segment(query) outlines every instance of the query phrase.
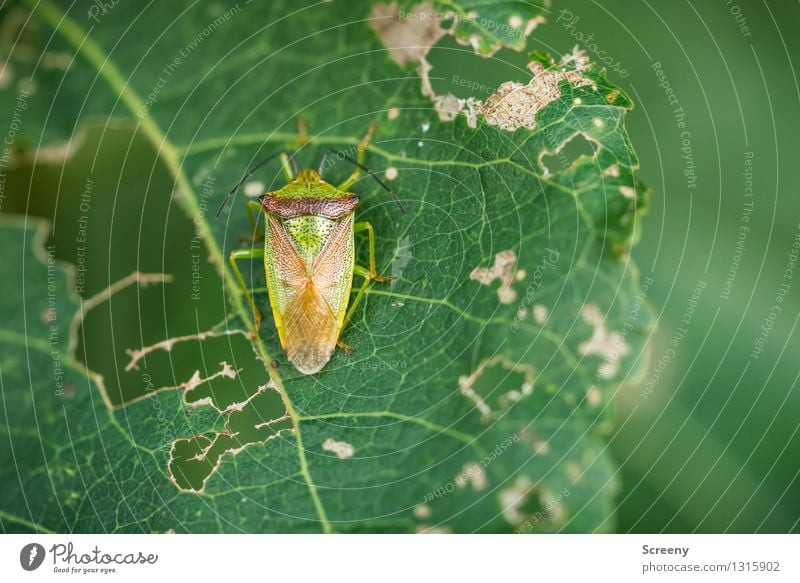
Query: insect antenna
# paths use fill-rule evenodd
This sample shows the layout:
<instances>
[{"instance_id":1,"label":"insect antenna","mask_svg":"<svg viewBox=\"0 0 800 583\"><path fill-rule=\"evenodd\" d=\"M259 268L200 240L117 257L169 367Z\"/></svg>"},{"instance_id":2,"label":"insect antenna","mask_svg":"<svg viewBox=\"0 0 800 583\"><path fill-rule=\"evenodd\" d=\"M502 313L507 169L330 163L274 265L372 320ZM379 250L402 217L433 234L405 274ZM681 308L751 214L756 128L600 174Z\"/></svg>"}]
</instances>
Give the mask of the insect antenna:
<instances>
[{"instance_id":1,"label":"insect antenna","mask_svg":"<svg viewBox=\"0 0 800 583\"><path fill-rule=\"evenodd\" d=\"M321 175L324 169L325 163L330 154L334 154L338 157L349 162L360 169L366 172L367 176L371 177L381 187L390 195L399 208L402 213L405 214L405 210L402 204L392 189L385 184L376 174L367 167L356 160L344 154L333 149L326 149L320 161L318 173Z\"/></svg>"},{"instance_id":2,"label":"insect antenna","mask_svg":"<svg viewBox=\"0 0 800 583\"><path fill-rule=\"evenodd\" d=\"M221 213L227 205L229 201L246 180L262 167L277 157L283 154L289 155L295 174L297 174L297 167L293 157L294 152L286 150L281 150L270 155L247 171L233 189L225 197L215 214L215 218L219 218Z\"/></svg>"}]
</instances>

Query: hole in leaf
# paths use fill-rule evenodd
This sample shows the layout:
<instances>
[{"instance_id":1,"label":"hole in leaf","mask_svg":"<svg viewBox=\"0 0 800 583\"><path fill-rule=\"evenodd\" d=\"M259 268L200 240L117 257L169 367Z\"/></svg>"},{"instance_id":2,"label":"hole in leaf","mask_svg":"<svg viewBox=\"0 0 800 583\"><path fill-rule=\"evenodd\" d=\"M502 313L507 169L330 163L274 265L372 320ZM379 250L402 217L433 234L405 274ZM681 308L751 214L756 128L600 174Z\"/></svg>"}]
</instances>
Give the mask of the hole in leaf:
<instances>
[{"instance_id":1,"label":"hole in leaf","mask_svg":"<svg viewBox=\"0 0 800 583\"><path fill-rule=\"evenodd\" d=\"M534 516L544 514L546 510L546 508L541 499L541 497L538 489L532 488L525 497L524 500L520 506L520 512L528 516Z\"/></svg>"},{"instance_id":2,"label":"hole in leaf","mask_svg":"<svg viewBox=\"0 0 800 583\"><path fill-rule=\"evenodd\" d=\"M586 138L584 134L577 132L573 136L556 148L554 152L547 152L540 157L540 165L545 175L552 175L568 169L582 156L586 156L593 157L597 151L597 147L596 143Z\"/></svg>"},{"instance_id":3,"label":"hole in leaf","mask_svg":"<svg viewBox=\"0 0 800 583\"><path fill-rule=\"evenodd\" d=\"M501 411L507 408L511 404L519 399L528 392L529 382L524 371L512 370L500 362L484 369L482 374L476 379L473 388L476 393L492 411Z\"/></svg>"}]
</instances>

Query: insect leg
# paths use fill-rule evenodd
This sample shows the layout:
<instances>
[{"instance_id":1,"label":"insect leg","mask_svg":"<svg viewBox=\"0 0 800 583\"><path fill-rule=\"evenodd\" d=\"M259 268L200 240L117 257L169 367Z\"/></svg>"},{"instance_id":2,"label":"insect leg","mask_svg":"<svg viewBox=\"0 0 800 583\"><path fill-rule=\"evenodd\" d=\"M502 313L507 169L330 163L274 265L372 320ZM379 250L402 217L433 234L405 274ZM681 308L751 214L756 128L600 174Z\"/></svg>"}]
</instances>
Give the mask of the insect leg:
<instances>
[{"instance_id":1,"label":"insect leg","mask_svg":"<svg viewBox=\"0 0 800 583\"><path fill-rule=\"evenodd\" d=\"M272 154L248 170L245 174L229 193L225 197L219 207L214 218L218 218L222 211L233 196L247 179L251 176L258 170L276 157L280 157L281 165L283 171L288 181L293 180L297 172L293 158L293 153L286 150L282 150Z\"/></svg>"},{"instance_id":2,"label":"insect leg","mask_svg":"<svg viewBox=\"0 0 800 583\"><path fill-rule=\"evenodd\" d=\"M254 259L259 259L263 258L263 250L259 248L252 248L248 249L232 250L229 259L230 263L241 289L244 294L253 313L255 318L255 331L256 335L259 328L260 328L263 317L261 313L256 306L253 298L247 286L240 270L236 262L239 260Z\"/></svg>"},{"instance_id":3,"label":"insect leg","mask_svg":"<svg viewBox=\"0 0 800 583\"><path fill-rule=\"evenodd\" d=\"M395 278L391 276L386 276L378 275L376 267L375 256L375 241L374 230L372 226L369 222L364 221L354 223L353 228L353 233L366 230L368 234L369 244L369 268L367 277L372 280L380 282L392 282Z\"/></svg>"},{"instance_id":4,"label":"insect leg","mask_svg":"<svg viewBox=\"0 0 800 583\"><path fill-rule=\"evenodd\" d=\"M350 177L336 187L341 190L348 190L352 185L360 176L361 170L366 171L368 176L372 179L391 196L393 200L397 205L402 213L406 213L404 207L393 191L371 170L359 162L342 153L331 149L325 151L319 167L320 175L324 169L324 165L328 155L333 153L342 159L347 161L354 165L356 169ZM359 150L359 157L363 159L363 154L364 150Z\"/></svg>"},{"instance_id":5,"label":"insect leg","mask_svg":"<svg viewBox=\"0 0 800 583\"><path fill-rule=\"evenodd\" d=\"M354 230L357 225L363 225L360 230L368 230L370 237L370 269L359 265L354 265L353 270L354 275L362 277L363 281L343 320L342 326L339 335L340 338L351 319L356 309L366 292L370 281L387 282L392 282L395 278L391 276L380 276L375 272L374 249L374 236L372 232L372 226L368 223L354 223ZM337 344L349 354L353 351L353 348L338 339Z\"/></svg>"},{"instance_id":6,"label":"insect leg","mask_svg":"<svg viewBox=\"0 0 800 583\"><path fill-rule=\"evenodd\" d=\"M345 353L349 355L353 353L355 349L350 345L344 342L340 339L339 338L336 342L336 346L340 348L345 351Z\"/></svg>"},{"instance_id":7,"label":"insect leg","mask_svg":"<svg viewBox=\"0 0 800 583\"><path fill-rule=\"evenodd\" d=\"M361 276L364 280L355 298L349 307L342 324L339 335L340 339L343 332L346 328L353 315L356 308L365 294L368 284L372 278L369 270L359 265L355 265L353 270L355 275ZM340 343L347 352L352 352L352 348L343 343Z\"/></svg>"},{"instance_id":8,"label":"insect leg","mask_svg":"<svg viewBox=\"0 0 800 583\"><path fill-rule=\"evenodd\" d=\"M252 237L247 239L254 242L257 241L262 241L264 238L264 233L263 229L259 229L257 221L259 214L254 215L254 211L257 213L261 212L263 208L260 203L252 200L247 200L245 204L249 221L251 225L253 234Z\"/></svg>"},{"instance_id":9,"label":"insect leg","mask_svg":"<svg viewBox=\"0 0 800 583\"><path fill-rule=\"evenodd\" d=\"M295 148L299 149L310 141L306 122L305 117L301 115L297 118L298 134L298 138L294 144Z\"/></svg>"},{"instance_id":10,"label":"insect leg","mask_svg":"<svg viewBox=\"0 0 800 583\"><path fill-rule=\"evenodd\" d=\"M405 209L395 194L376 174L363 164L369 142L377 126L373 123L357 148L357 157L354 159L342 152L330 148L325 150L318 166L318 174L323 175L328 158L331 154L335 154L337 158L348 161L355 167L354 171L347 179L336 187L341 190L347 190L360 178L362 170L391 196L402 212L405 213Z\"/></svg>"},{"instance_id":11,"label":"insect leg","mask_svg":"<svg viewBox=\"0 0 800 583\"><path fill-rule=\"evenodd\" d=\"M287 181L291 182L295 177L298 172L296 162L293 157L293 152L284 150L279 153L282 170Z\"/></svg>"},{"instance_id":12,"label":"insect leg","mask_svg":"<svg viewBox=\"0 0 800 583\"><path fill-rule=\"evenodd\" d=\"M347 160L355 166L353 173L343 182L337 187L341 190L348 190L360 177L362 169L375 178L369 169L364 166L364 161L368 144L376 128L376 124L371 124L366 134L357 147L357 155L355 160L341 153L342 158ZM387 186L383 185L387 190Z\"/></svg>"}]
</instances>

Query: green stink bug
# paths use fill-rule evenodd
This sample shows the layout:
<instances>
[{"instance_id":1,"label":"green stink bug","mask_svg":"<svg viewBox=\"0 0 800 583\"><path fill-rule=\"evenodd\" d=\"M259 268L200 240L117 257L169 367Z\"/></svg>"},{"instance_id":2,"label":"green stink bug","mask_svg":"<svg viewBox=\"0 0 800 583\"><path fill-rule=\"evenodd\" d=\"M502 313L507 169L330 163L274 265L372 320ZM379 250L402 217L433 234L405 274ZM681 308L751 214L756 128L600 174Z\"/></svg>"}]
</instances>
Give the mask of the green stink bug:
<instances>
[{"instance_id":1,"label":"green stink bug","mask_svg":"<svg viewBox=\"0 0 800 583\"><path fill-rule=\"evenodd\" d=\"M262 317L238 267L237 260L263 258L268 295L280 343L290 361L300 373L313 374L321 370L330 359L337 344L349 353L353 349L341 341L341 335L364 294L370 281L391 282L393 277L378 275L375 264L375 241L373 226L367 222L355 222L354 213L361 199L347 190L359 179L362 169L394 197L392 191L363 164L367 145L373 128L358 146L357 160L352 159L339 153L339 157L355 165L353 173L339 185L328 184L321 176L327 157L332 151L326 151L317 169L295 170L290 152L284 150L270 156L249 170L224 200L217 212L217 217L229 199L253 173L273 159L280 157L282 169L288 183L280 189L262 194L257 201L247 201L246 206L251 223L255 227L254 210L263 212L265 219L263 251L256 248L233 250L230 254L230 264L256 318L256 331L260 328ZM366 231L369 239L369 268L355 264L355 232ZM353 302L349 302L354 275L365 278ZM395 196L395 202L402 208Z\"/></svg>"}]
</instances>

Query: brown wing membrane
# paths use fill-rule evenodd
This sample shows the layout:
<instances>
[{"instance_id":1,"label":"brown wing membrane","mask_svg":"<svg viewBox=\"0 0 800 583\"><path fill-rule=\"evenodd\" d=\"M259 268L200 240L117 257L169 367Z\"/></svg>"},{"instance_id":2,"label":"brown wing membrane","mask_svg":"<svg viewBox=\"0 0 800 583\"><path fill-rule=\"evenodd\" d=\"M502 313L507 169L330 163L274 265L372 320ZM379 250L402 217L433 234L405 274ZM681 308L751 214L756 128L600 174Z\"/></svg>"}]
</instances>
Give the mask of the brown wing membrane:
<instances>
[{"instance_id":1,"label":"brown wing membrane","mask_svg":"<svg viewBox=\"0 0 800 583\"><path fill-rule=\"evenodd\" d=\"M338 332L335 318L328 303L313 283L308 281L301 292L288 304L284 317L287 335L286 353L288 358L299 371L305 374L312 374L320 371L329 360L335 347Z\"/></svg>"},{"instance_id":2,"label":"brown wing membrane","mask_svg":"<svg viewBox=\"0 0 800 583\"><path fill-rule=\"evenodd\" d=\"M318 288L324 292L331 286L336 284L341 277L342 266L352 233L350 221L344 220L338 223L330 235L324 247L314 262L313 267L313 280Z\"/></svg>"},{"instance_id":3,"label":"brown wing membrane","mask_svg":"<svg viewBox=\"0 0 800 583\"><path fill-rule=\"evenodd\" d=\"M304 263L293 244L285 228L274 218L268 215L268 227L274 260L277 266L277 272L283 284L292 288L300 288L308 279L307 271Z\"/></svg>"},{"instance_id":4,"label":"brown wing membrane","mask_svg":"<svg viewBox=\"0 0 800 583\"><path fill-rule=\"evenodd\" d=\"M338 320L324 294L338 283L352 232L351 223L346 220L339 222L330 235L323 249L314 262L311 275L307 272L304 262L297 252L287 232L276 219L270 216L268 226L277 266L276 272L287 295L287 302L281 318L285 331L285 350L290 361L303 374L312 374L321 370L330 359L336 344L339 330Z\"/></svg>"}]
</instances>

